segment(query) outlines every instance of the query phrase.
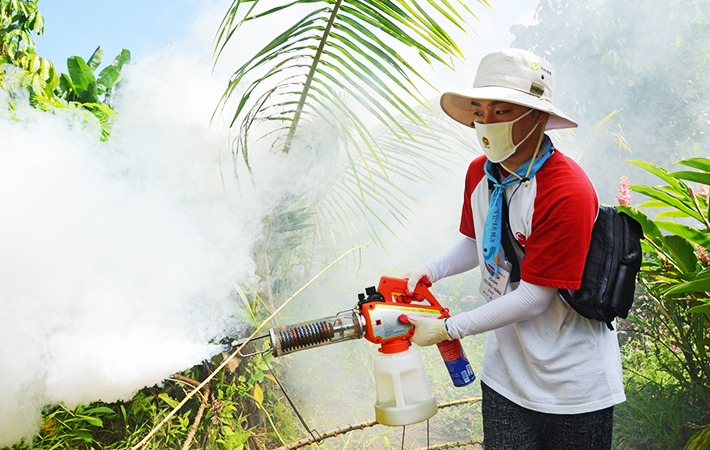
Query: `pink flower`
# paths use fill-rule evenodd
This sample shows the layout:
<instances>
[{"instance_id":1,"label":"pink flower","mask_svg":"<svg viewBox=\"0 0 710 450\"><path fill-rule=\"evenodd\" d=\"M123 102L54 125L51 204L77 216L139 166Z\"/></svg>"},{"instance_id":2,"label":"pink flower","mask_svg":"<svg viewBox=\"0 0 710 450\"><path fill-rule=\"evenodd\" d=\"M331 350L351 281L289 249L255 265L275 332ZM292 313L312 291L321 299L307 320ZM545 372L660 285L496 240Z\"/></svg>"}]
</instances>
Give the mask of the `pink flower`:
<instances>
[{"instance_id":1,"label":"pink flower","mask_svg":"<svg viewBox=\"0 0 710 450\"><path fill-rule=\"evenodd\" d=\"M629 187L629 181L626 176L622 176L619 183L619 187L618 192L617 199L620 205L631 206L631 191Z\"/></svg>"},{"instance_id":2,"label":"pink flower","mask_svg":"<svg viewBox=\"0 0 710 450\"><path fill-rule=\"evenodd\" d=\"M694 244L696 250L695 253L699 261L705 266L707 265L710 258L708 252L708 250L701 246L697 244Z\"/></svg>"},{"instance_id":3,"label":"pink flower","mask_svg":"<svg viewBox=\"0 0 710 450\"><path fill-rule=\"evenodd\" d=\"M698 191L697 195L706 199L708 199L708 194L710 187L710 186L706 185L707 184L698 183Z\"/></svg>"}]
</instances>

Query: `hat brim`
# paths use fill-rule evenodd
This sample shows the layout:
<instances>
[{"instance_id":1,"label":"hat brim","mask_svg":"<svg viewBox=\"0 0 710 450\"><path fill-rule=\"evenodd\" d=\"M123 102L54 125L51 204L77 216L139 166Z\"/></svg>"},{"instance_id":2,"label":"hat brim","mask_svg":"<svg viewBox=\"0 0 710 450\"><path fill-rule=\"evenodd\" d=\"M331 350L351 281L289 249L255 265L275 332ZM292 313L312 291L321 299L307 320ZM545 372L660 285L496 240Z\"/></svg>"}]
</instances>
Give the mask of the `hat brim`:
<instances>
[{"instance_id":1,"label":"hat brim","mask_svg":"<svg viewBox=\"0 0 710 450\"><path fill-rule=\"evenodd\" d=\"M546 130L566 128L574 128L579 125L548 101L515 89L495 86L489 86L444 93L441 97L440 104L444 112L453 119L464 125L472 127L473 118L471 101L475 99L503 101L525 106L551 114L546 125Z\"/></svg>"}]
</instances>

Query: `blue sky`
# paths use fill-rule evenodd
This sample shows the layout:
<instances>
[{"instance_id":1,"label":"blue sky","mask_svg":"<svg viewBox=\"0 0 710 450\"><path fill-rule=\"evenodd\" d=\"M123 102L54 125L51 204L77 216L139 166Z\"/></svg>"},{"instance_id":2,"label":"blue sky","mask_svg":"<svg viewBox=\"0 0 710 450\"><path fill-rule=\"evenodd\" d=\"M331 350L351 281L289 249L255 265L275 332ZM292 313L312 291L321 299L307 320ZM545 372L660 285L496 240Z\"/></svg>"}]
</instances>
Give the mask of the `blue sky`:
<instances>
[{"instance_id":1,"label":"blue sky","mask_svg":"<svg viewBox=\"0 0 710 450\"><path fill-rule=\"evenodd\" d=\"M190 31L202 11L222 2L217 0L38 0L38 6L45 19L45 35L35 38L36 50L39 55L51 60L60 72L66 72L66 58L77 55L87 60L99 45L105 50L104 65L109 64L122 48L130 50L134 62L145 55L162 50L168 42L182 43L191 36ZM493 13L485 13L482 7L473 8L481 17L483 24L474 24L479 36L469 55L474 60L491 50L509 45L512 38L508 31L513 22L530 22L538 0L508 0L492 2ZM220 15L226 13L226 6L223 11L216 9ZM216 25L210 33L218 31Z\"/></svg>"},{"instance_id":2,"label":"blue sky","mask_svg":"<svg viewBox=\"0 0 710 450\"><path fill-rule=\"evenodd\" d=\"M66 72L66 58L77 55L87 60L99 45L105 49L104 63L110 63L123 47L130 50L134 61L143 55L161 50L169 41L178 42L185 38L190 27L204 4L211 4L210 0L61 0L38 0L39 11L45 16L45 36L35 38L36 50L39 55L51 60L60 72Z\"/></svg>"}]
</instances>

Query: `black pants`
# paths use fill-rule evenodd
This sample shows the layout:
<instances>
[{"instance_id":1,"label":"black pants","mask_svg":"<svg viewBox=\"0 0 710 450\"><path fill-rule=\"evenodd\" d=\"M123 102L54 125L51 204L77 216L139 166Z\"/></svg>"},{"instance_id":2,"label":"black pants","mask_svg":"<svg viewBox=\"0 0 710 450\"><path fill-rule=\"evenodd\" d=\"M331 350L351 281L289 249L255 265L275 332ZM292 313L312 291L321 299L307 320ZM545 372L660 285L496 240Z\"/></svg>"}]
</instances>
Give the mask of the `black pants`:
<instances>
[{"instance_id":1,"label":"black pants","mask_svg":"<svg viewBox=\"0 0 710 450\"><path fill-rule=\"evenodd\" d=\"M576 414L550 414L533 411L522 407L508 400L486 385L481 382L483 396L482 409L485 450L607 450L611 448L613 421L613 407L588 413Z\"/></svg>"}]
</instances>

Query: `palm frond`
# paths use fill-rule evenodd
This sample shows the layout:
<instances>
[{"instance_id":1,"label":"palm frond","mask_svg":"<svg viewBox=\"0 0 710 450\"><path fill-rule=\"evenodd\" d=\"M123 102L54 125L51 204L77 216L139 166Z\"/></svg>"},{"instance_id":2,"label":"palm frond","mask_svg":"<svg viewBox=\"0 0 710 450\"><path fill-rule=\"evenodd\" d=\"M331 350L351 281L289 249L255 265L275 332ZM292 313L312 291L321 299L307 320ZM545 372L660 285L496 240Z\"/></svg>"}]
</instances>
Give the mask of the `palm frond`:
<instances>
[{"instance_id":1,"label":"palm frond","mask_svg":"<svg viewBox=\"0 0 710 450\"><path fill-rule=\"evenodd\" d=\"M245 23L265 23L278 15L301 13L293 24L274 38L234 72L215 113L223 111L231 97L239 92L240 96L230 126L239 126L239 137L235 142L234 155L241 154L247 163L250 144L276 129L273 147L289 152L301 121L324 123L330 127L348 129L346 146L359 140L360 148L357 160L362 161L372 182L371 164L387 177L388 157L369 132L372 121L385 125L394 138L401 141L414 139L412 130L427 129L425 122L411 105L428 105L416 85L429 83L401 53L401 49L412 47L426 63L436 63L451 67L454 59L462 57L461 51L445 30L445 24L464 31L468 26L464 16L476 17L463 2L400 0L297 0L263 8L260 0L234 0L223 20L217 33L215 53L218 59ZM347 94L356 103L347 105L337 99L341 93ZM328 104L328 114L316 111Z\"/></svg>"}]
</instances>

